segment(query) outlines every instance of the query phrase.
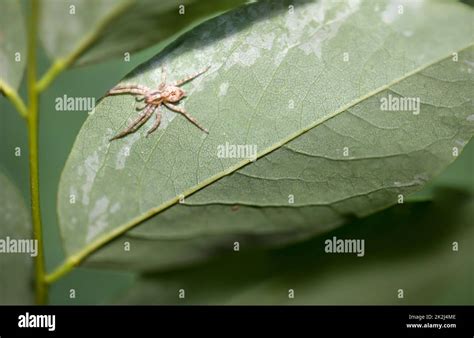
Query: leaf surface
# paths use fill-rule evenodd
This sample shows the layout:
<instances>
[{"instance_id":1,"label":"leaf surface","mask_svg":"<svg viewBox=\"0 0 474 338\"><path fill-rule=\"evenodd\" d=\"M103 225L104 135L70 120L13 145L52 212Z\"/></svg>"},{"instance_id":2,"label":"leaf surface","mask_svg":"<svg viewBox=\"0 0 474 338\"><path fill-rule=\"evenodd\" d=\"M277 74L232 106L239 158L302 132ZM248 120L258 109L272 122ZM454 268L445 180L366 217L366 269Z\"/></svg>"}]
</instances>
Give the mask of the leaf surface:
<instances>
[{"instance_id":1,"label":"leaf surface","mask_svg":"<svg viewBox=\"0 0 474 338\"><path fill-rule=\"evenodd\" d=\"M32 275L32 265L33 259L30 253L19 253L16 251L21 240L24 244L31 239L31 226L28 209L26 207L23 199L18 190L8 178L0 172L0 269L2 277L0 280L0 304L33 304Z\"/></svg>"},{"instance_id":2,"label":"leaf surface","mask_svg":"<svg viewBox=\"0 0 474 338\"><path fill-rule=\"evenodd\" d=\"M292 12L285 6L267 2L253 4L211 20L188 33L163 52L131 73L124 81L154 87L161 81L161 66L166 65L170 82L211 64L211 70L185 86L189 97L180 103L211 132L207 136L181 116L165 111L160 129L149 137L143 137L153 120L134 134L109 144L108 139L126 126L135 113L135 101L131 96L107 97L100 103L81 129L62 175L59 192L59 218L68 254L82 257L156 213L164 212L128 234L150 242L150 247L140 244L137 252L143 261L142 269L161 264L150 257L160 251L154 240L177 240L206 235L233 236L251 233L282 234L296 231L319 233L355 216L362 217L398 202L401 197L418 190L454 160L453 147L461 151L474 132L472 105L473 79L472 10L462 4L425 1L405 5L403 14L398 14L393 2L345 2L323 1L296 3ZM217 217L196 217L201 210L193 206L206 206L204 213L217 214L234 204L250 206L227 226ZM253 163L252 159L219 155L219 150L228 145L255 146L259 159ZM382 110L382 100L408 98L419 99L420 109ZM270 225L273 209L283 206L289 209L275 225ZM312 213L293 222L302 213L300 207ZM264 217L258 218L253 213L256 206ZM184 197L184 203L164 211ZM132 259L129 252L124 252L124 260Z\"/></svg>"},{"instance_id":3,"label":"leaf surface","mask_svg":"<svg viewBox=\"0 0 474 338\"><path fill-rule=\"evenodd\" d=\"M26 63L26 41L25 24L20 2L13 0L7 0L2 2L0 13L0 92L3 86L7 86L13 90L15 90L19 87L24 71Z\"/></svg>"}]
</instances>

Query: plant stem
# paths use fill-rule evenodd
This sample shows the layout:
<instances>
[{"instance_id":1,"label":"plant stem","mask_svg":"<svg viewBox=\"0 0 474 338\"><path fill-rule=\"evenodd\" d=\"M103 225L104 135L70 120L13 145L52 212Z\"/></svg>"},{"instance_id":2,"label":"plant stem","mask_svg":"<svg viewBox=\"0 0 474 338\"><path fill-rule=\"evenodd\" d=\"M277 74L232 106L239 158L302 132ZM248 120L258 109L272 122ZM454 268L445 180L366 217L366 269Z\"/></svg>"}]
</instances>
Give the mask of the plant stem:
<instances>
[{"instance_id":1,"label":"plant stem","mask_svg":"<svg viewBox=\"0 0 474 338\"><path fill-rule=\"evenodd\" d=\"M0 92L3 92L5 95L10 101L23 118L27 119L27 109L25 104L22 99L19 95L18 92L8 85L7 84L0 81Z\"/></svg>"},{"instance_id":2,"label":"plant stem","mask_svg":"<svg viewBox=\"0 0 474 338\"><path fill-rule=\"evenodd\" d=\"M45 274L44 253L41 219L39 189L39 171L38 148L38 92L36 88L37 65L36 62L37 36L38 12L38 0L31 0L31 16L28 27L28 53L27 76L28 104L28 111L27 118L29 142L30 189L31 193L32 220L33 224L33 234L34 238L38 243L38 254L35 259L35 282L36 304L45 304L47 300L47 287L44 281Z\"/></svg>"}]
</instances>

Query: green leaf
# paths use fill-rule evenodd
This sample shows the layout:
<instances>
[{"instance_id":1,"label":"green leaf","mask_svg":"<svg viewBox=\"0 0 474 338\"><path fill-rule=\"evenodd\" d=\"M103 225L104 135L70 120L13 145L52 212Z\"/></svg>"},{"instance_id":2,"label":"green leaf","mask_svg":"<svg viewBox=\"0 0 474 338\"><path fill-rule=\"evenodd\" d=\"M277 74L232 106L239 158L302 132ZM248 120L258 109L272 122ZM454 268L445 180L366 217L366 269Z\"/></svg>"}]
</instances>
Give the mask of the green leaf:
<instances>
[{"instance_id":1,"label":"green leaf","mask_svg":"<svg viewBox=\"0 0 474 338\"><path fill-rule=\"evenodd\" d=\"M119 302L131 304L294 304L392 304L397 305L416 304L420 305L461 304L472 305L474 301L472 290L472 265L474 233L472 222L474 215L474 198L455 191L444 191L436 202L411 203L395 207L343 227L326 235L288 248L263 252L243 252L186 269L157 274L143 275ZM354 254L334 254L325 252L326 240L331 240L334 236L338 239L364 239L364 257L358 257ZM185 290L185 299L179 299L179 290ZM398 298L398 289L403 289L404 299ZM458 251L453 251L453 242L458 242ZM294 299L288 297L290 288L294 291Z\"/></svg>"},{"instance_id":2,"label":"green leaf","mask_svg":"<svg viewBox=\"0 0 474 338\"><path fill-rule=\"evenodd\" d=\"M31 225L28 210L18 189L11 183L7 177L0 173L0 269L2 277L0 280L0 304L33 304L32 275L32 264L33 260L30 253L19 253L11 251L13 247L8 245L8 243L13 243L18 240L31 240Z\"/></svg>"},{"instance_id":3,"label":"green leaf","mask_svg":"<svg viewBox=\"0 0 474 338\"><path fill-rule=\"evenodd\" d=\"M242 0L225 0L216 2L211 0L186 0L182 1L170 0L157 1L153 0L80 0L72 2L51 0L43 0L41 4L40 35L45 49L52 60L60 61L72 58L75 65L97 62L112 57L122 56L126 53L130 53L153 45L169 38L181 31L212 16L246 2ZM184 14L180 14L180 10L184 10Z\"/></svg>"},{"instance_id":4,"label":"green leaf","mask_svg":"<svg viewBox=\"0 0 474 338\"><path fill-rule=\"evenodd\" d=\"M20 86L26 63L26 41L25 24L20 2L15 0L2 1L0 8L0 91L7 86L10 90L15 90Z\"/></svg>"},{"instance_id":5,"label":"green leaf","mask_svg":"<svg viewBox=\"0 0 474 338\"><path fill-rule=\"evenodd\" d=\"M135 230L128 232L88 259L85 264L91 267L138 270L164 270L188 265L208 259L217 254L235 254L235 249L248 251L253 248L280 246L299 241L315 235L329 231L342 224L344 219L340 217L335 219L330 210L311 206L305 207L272 207L228 206L215 204L206 206L194 207L178 205L164 212Z\"/></svg>"},{"instance_id":6,"label":"green leaf","mask_svg":"<svg viewBox=\"0 0 474 338\"><path fill-rule=\"evenodd\" d=\"M320 232L355 215L361 217L394 204L404 195L416 191L454 160L453 146L460 151L473 135L472 103L473 79L471 74L474 57L472 30L473 11L462 4L424 1L405 5L403 15L392 2L324 2L296 3L293 11L273 2L256 3L221 16L196 28L166 50L130 74L124 81L155 87L161 78L160 67L165 64L170 82L211 64L209 72L185 86L189 96L181 104L211 131L207 136L180 116L166 111L161 128L149 137L144 137L148 125L124 139L110 143L108 139L128 124L127 119L135 115L135 101L131 96L108 97L99 104L80 131L61 177L58 202L59 218L68 255L79 260L147 218L168 208L184 197L186 206L176 206L129 233L142 238L175 240L203 235L244 235L249 232L246 219L254 217L245 212L242 219L227 226L211 219L188 222L180 222L182 212L173 208L189 208L193 205L237 204L261 207L264 214L272 207L310 207L315 221L292 224L297 209L282 214L282 220L273 228L258 220L252 233L283 234L297 230ZM247 158L220 158L217 151L225 144L256 146L259 158L254 164ZM380 102L390 96L398 98L420 98L419 115L409 111L383 111ZM154 263L145 247L141 266Z\"/></svg>"}]
</instances>

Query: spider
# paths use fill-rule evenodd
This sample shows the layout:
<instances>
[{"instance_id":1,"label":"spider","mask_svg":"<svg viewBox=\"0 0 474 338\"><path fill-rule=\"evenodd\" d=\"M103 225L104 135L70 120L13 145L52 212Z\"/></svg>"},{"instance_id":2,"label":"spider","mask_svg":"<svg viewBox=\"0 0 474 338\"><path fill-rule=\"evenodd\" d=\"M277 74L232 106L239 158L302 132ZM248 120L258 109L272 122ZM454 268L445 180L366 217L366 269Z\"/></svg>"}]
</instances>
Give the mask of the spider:
<instances>
[{"instance_id":1,"label":"spider","mask_svg":"<svg viewBox=\"0 0 474 338\"><path fill-rule=\"evenodd\" d=\"M151 88L137 84L128 84L116 86L107 92L105 96L115 95L128 93L135 96L137 101L144 101L145 105L137 109L142 111L137 118L130 123L127 128L110 139L109 142L123 137L134 132L142 126L156 110L156 119L153 125L147 132L147 136L156 130L160 124L161 118L160 106L163 104L169 109L182 114L191 122L205 133L209 133L208 130L201 126L195 118L194 118L183 108L173 104L178 102L187 95L184 90L178 87L188 82L207 71L211 67L209 66L198 72L188 76L171 84L166 84L166 69L162 67L162 75L161 82L155 90Z\"/></svg>"}]
</instances>

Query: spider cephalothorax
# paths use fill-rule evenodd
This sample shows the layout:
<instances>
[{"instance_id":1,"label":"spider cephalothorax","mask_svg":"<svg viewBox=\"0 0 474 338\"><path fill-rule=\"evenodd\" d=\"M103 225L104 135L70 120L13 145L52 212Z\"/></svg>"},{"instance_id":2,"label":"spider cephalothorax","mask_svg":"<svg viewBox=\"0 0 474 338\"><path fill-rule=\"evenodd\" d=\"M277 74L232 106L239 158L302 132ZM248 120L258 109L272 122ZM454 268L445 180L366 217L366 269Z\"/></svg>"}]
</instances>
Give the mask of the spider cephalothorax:
<instances>
[{"instance_id":1,"label":"spider cephalothorax","mask_svg":"<svg viewBox=\"0 0 474 338\"><path fill-rule=\"evenodd\" d=\"M181 88L174 86L166 86L160 93L162 97L166 97L168 102L177 102L182 99L185 95L185 92Z\"/></svg>"},{"instance_id":2,"label":"spider cephalothorax","mask_svg":"<svg viewBox=\"0 0 474 338\"><path fill-rule=\"evenodd\" d=\"M113 88L107 92L106 96L121 94L130 94L135 95L138 101L144 101L145 106L139 109L142 111L136 119L131 122L127 128L109 140L111 141L123 137L135 131L143 125L156 110L156 119L154 123L147 133L147 136L158 128L161 120L161 114L159 107L163 104L168 108L183 115L201 130L208 133L207 129L203 128L186 110L173 104L180 101L187 94L179 86L193 79L207 71L211 67L206 68L181 80L175 82L171 84L166 84L166 73L164 68L162 68L162 81L156 90L145 86L133 84L120 85Z\"/></svg>"}]
</instances>

